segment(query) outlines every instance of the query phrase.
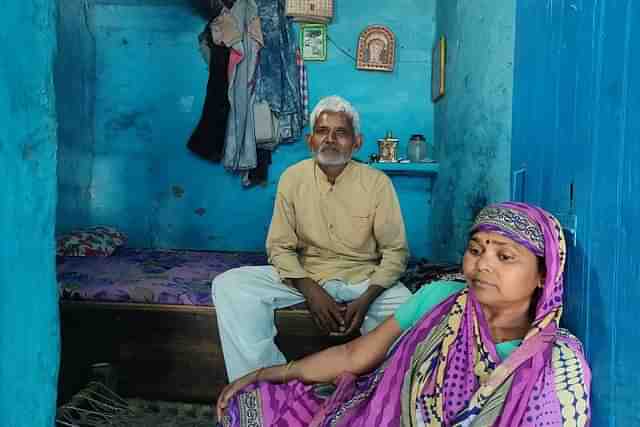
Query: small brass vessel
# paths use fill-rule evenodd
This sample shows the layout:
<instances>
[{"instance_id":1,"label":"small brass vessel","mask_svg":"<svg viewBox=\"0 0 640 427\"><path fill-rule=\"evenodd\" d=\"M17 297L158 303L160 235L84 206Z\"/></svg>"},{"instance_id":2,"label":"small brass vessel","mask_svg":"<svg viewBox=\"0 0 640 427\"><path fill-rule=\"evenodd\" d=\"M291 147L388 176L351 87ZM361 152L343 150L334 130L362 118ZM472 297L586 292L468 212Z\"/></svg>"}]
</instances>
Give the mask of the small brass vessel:
<instances>
[{"instance_id":1,"label":"small brass vessel","mask_svg":"<svg viewBox=\"0 0 640 427\"><path fill-rule=\"evenodd\" d=\"M393 137L392 132L388 131L386 137L378 140L378 152L379 162L398 162L397 154L398 148L398 144L399 140Z\"/></svg>"}]
</instances>

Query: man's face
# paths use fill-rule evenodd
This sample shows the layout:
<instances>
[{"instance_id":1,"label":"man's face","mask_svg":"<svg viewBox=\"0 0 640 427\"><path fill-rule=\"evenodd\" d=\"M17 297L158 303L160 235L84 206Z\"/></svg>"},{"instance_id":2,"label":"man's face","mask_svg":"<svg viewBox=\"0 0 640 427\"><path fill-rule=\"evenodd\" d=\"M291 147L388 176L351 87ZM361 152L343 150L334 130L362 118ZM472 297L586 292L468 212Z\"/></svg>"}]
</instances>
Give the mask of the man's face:
<instances>
[{"instance_id":1,"label":"man's face","mask_svg":"<svg viewBox=\"0 0 640 427\"><path fill-rule=\"evenodd\" d=\"M360 148L362 141L360 135L355 135L351 121L345 113L341 112L323 112L317 117L312 134L307 136L307 141L311 149L318 164L325 166L342 166L349 162L353 153Z\"/></svg>"}]
</instances>

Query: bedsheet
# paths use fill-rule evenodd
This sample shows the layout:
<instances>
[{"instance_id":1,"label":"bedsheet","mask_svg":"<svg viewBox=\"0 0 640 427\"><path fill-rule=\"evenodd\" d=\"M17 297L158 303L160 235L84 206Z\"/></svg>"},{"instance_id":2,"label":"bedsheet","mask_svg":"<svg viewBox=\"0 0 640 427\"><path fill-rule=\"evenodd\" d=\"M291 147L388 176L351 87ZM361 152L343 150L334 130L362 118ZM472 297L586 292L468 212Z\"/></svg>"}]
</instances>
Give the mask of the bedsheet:
<instances>
[{"instance_id":1,"label":"bedsheet","mask_svg":"<svg viewBox=\"0 0 640 427\"><path fill-rule=\"evenodd\" d=\"M213 304L211 293L211 282L214 277L229 269L246 265L265 265L267 261L266 255L245 253L120 248L113 255L106 257L89 256L79 257L59 257L57 264L57 280L59 285L60 299L67 300L191 305L207 306Z\"/></svg>"}]
</instances>

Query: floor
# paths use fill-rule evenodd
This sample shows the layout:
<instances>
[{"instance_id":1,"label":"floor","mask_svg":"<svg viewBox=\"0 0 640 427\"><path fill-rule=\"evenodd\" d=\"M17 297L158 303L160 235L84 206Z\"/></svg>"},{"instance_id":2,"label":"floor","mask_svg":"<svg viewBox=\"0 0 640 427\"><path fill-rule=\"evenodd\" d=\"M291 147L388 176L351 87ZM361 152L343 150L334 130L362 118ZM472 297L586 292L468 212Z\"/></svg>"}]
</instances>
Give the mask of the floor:
<instances>
[{"instance_id":1,"label":"floor","mask_svg":"<svg viewBox=\"0 0 640 427\"><path fill-rule=\"evenodd\" d=\"M57 427L185 427L211 427L216 425L214 404L209 404L182 402L153 401L134 398L123 398L116 393L117 385L117 379L111 366L107 364L96 364L92 369L92 380L69 400L57 409L56 423Z\"/></svg>"}]
</instances>

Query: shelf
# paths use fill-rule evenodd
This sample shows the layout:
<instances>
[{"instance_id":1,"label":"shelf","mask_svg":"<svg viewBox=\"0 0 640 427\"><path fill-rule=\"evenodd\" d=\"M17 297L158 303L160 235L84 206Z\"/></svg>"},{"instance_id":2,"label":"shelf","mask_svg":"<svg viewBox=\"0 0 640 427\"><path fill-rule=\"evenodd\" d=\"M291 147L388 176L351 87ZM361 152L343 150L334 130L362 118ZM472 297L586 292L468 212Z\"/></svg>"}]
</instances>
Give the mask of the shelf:
<instances>
[{"instance_id":1,"label":"shelf","mask_svg":"<svg viewBox=\"0 0 640 427\"><path fill-rule=\"evenodd\" d=\"M375 163L369 163L369 166L379 170L383 171L389 175L420 176L429 177L433 177L437 176L439 169L439 163L435 162L425 162L405 163L393 162L395 163L387 162L379 162Z\"/></svg>"}]
</instances>

